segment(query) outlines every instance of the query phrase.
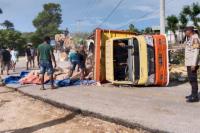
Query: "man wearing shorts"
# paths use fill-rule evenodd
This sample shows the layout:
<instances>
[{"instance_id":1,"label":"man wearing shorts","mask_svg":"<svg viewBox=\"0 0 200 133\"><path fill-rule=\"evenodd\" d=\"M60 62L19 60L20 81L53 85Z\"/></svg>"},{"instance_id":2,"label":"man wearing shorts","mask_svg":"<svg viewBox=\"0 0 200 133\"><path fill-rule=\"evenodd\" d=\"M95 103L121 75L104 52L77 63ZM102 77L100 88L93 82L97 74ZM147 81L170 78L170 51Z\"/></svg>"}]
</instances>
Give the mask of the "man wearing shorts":
<instances>
[{"instance_id":1,"label":"man wearing shorts","mask_svg":"<svg viewBox=\"0 0 200 133\"><path fill-rule=\"evenodd\" d=\"M51 85L51 89L55 89L54 84L53 75L54 71L53 69L52 60L54 63L54 67L56 67L56 63L54 54L53 53L53 48L50 44L50 36L49 38L48 36L44 38L44 43L40 44L38 47L38 55L37 57L38 65L40 68L40 72L42 75L42 86L41 90L45 90L44 85L44 76L46 72L49 76L50 74Z\"/></svg>"}]
</instances>

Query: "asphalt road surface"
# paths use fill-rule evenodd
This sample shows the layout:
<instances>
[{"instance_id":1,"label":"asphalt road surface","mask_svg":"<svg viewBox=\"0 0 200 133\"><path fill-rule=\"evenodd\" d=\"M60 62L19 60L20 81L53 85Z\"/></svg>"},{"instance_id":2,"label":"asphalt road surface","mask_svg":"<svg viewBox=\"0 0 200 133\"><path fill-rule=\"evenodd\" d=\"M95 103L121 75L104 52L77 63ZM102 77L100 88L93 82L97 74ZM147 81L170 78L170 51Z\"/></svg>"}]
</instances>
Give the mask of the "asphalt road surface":
<instances>
[{"instance_id":1,"label":"asphalt road surface","mask_svg":"<svg viewBox=\"0 0 200 133\"><path fill-rule=\"evenodd\" d=\"M118 125L94 118L90 117L85 117L66 110L57 108L50 105L41 101L25 96L13 90L5 88L0 88L0 133L146 133L146 131L138 129L131 129Z\"/></svg>"}]
</instances>

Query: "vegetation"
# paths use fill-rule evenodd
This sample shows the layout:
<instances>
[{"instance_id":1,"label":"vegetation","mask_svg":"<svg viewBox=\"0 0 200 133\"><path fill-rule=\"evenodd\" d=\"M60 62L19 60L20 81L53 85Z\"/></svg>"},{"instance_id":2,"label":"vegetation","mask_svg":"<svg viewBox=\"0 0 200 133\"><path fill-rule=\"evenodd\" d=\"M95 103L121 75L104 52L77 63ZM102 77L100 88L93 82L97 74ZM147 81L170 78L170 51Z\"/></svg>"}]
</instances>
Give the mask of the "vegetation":
<instances>
[{"instance_id":1,"label":"vegetation","mask_svg":"<svg viewBox=\"0 0 200 133\"><path fill-rule=\"evenodd\" d=\"M184 50L182 49L183 50L179 50L174 52L170 51L169 56L170 54L170 59L169 62L170 60L170 64L174 64L183 65L184 64L185 54Z\"/></svg>"},{"instance_id":2,"label":"vegetation","mask_svg":"<svg viewBox=\"0 0 200 133\"><path fill-rule=\"evenodd\" d=\"M61 32L59 29L59 27L62 22L62 16L61 11L62 13L61 6L59 4L51 3L47 3L49 4L44 4L43 9L43 11L39 13L35 19L33 20L33 24L36 29L36 32L30 36L30 39L32 43L36 45L41 43L44 36L47 36L54 37L54 35Z\"/></svg>"},{"instance_id":3,"label":"vegetation","mask_svg":"<svg viewBox=\"0 0 200 133\"><path fill-rule=\"evenodd\" d=\"M81 40L82 41L83 41L87 39L90 34L91 33L76 33L72 34L72 36L74 40L75 44L79 44ZM85 43L87 42L82 42Z\"/></svg>"},{"instance_id":4,"label":"vegetation","mask_svg":"<svg viewBox=\"0 0 200 133\"><path fill-rule=\"evenodd\" d=\"M185 16L186 19L192 21L195 27L197 27L200 31L200 24L199 26L200 20L200 15L199 17L200 11L200 7L199 3L194 3L191 5L185 6L182 11L181 14Z\"/></svg>"},{"instance_id":5,"label":"vegetation","mask_svg":"<svg viewBox=\"0 0 200 133\"><path fill-rule=\"evenodd\" d=\"M3 47L3 46L5 47L16 48L20 53L23 52L24 46L25 48L26 40L26 39L21 36L22 34L20 32L12 30L7 29L5 30L0 30L0 46Z\"/></svg>"},{"instance_id":6,"label":"vegetation","mask_svg":"<svg viewBox=\"0 0 200 133\"><path fill-rule=\"evenodd\" d=\"M179 17L180 27L181 30L185 29L185 28L187 25L189 20L187 18L183 13L180 13Z\"/></svg>"},{"instance_id":7,"label":"vegetation","mask_svg":"<svg viewBox=\"0 0 200 133\"><path fill-rule=\"evenodd\" d=\"M1 25L7 29L14 30L14 24L8 20L5 20Z\"/></svg>"},{"instance_id":8,"label":"vegetation","mask_svg":"<svg viewBox=\"0 0 200 133\"><path fill-rule=\"evenodd\" d=\"M183 31L188 24L189 20L190 21L194 24L194 26L200 30L200 24L199 26L200 20L200 7L199 3L193 3L192 5L188 5L184 7L183 8L182 10L178 16L172 15L167 17L167 28L173 32L175 36L176 41L177 41L177 37L175 33L176 31L176 30L180 29L183 33Z\"/></svg>"},{"instance_id":9,"label":"vegetation","mask_svg":"<svg viewBox=\"0 0 200 133\"><path fill-rule=\"evenodd\" d=\"M129 27L128 31L138 33L140 33L140 31L132 24L130 24Z\"/></svg>"},{"instance_id":10,"label":"vegetation","mask_svg":"<svg viewBox=\"0 0 200 133\"><path fill-rule=\"evenodd\" d=\"M178 25L179 21L177 17L174 15L170 15L172 16L168 16L167 19L167 23L168 29L172 31L173 32L175 36L175 40L177 40L176 31L178 29Z\"/></svg>"},{"instance_id":11,"label":"vegetation","mask_svg":"<svg viewBox=\"0 0 200 133\"><path fill-rule=\"evenodd\" d=\"M0 31L0 48L2 47L6 47L15 48L21 53L23 53L23 49L24 49L26 43L26 39L21 36L23 35L19 32L14 30L14 24L11 22L7 20L6 20L0 25L6 28L1 30ZM4 13L3 12L0 8L0 14Z\"/></svg>"},{"instance_id":12,"label":"vegetation","mask_svg":"<svg viewBox=\"0 0 200 133\"><path fill-rule=\"evenodd\" d=\"M143 33L148 34L152 34L153 32L152 28L150 27L146 27L143 32Z\"/></svg>"}]
</instances>

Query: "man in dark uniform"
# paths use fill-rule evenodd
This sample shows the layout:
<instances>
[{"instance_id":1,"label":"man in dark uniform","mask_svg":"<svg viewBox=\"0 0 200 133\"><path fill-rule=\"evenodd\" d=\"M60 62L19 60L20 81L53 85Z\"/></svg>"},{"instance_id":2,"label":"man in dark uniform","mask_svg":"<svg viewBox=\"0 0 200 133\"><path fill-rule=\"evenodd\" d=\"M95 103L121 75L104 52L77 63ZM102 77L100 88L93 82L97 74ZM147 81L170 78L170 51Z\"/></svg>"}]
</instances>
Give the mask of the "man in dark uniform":
<instances>
[{"instance_id":1,"label":"man in dark uniform","mask_svg":"<svg viewBox=\"0 0 200 133\"><path fill-rule=\"evenodd\" d=\"M186 44L185 51L185 65L187 68L188 78L192 88L191 95L187 96L186 95L187 102L197 102L199 101L198 92L198 86L197 75L197 71L199 67L199 56L200 40L197 34L195 34L194 29L194 27L187 27L185 31L185 34L187 38L185 44Z\"/></svg>"}]
</instances>

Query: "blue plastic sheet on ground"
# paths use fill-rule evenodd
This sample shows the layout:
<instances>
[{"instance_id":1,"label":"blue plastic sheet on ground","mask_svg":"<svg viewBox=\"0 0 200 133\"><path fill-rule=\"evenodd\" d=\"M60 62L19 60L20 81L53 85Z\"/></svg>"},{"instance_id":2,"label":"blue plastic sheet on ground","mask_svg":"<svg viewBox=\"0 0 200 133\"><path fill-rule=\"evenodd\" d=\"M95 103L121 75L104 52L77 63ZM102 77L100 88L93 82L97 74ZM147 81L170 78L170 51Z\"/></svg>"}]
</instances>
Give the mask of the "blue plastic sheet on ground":
<instances>
[{"instance_id":1,"label":"blue plastic sheet on ground","mask_svg":"<svg viewBox=\"0 0 200 133\"><path fill-rule=\"evenodd\" d=\"M59 87L76 86L74 85L91 85L96 83L96 81L94 80L83 80L75 79L77 80L73 79L65 79L63 80L55 81L56 86Z\"/></svg>"},{"instance_id":2,"label":"blue plastic sheet on ground","mask_svg":"<svg viewBox=\"0 0 200 133\"><path fill-rule=\"evenodd\" d=\"M69 86L84 85L91 85L96 83L96 81L94 80L88 80L72 79L65 79L63 80L57 80L54 82L57 87L65 87ZM20 84L19 81L22 77L23 78L28 75L29 72L25 71L22 71L19 76L9 76L7 77L3 80L4 84ZM51 83L49 82L51 81L47 82L47 84Z\"/></svg>"},{"instance_id":3,"label":"blue plastic sheet on ground","mask_svg":"<svg viewBox=\"0 0 200 133\"><path fill-rule=\"evenodd\" d=\"M20 79L25 77L29 72L25 71L22 71L20 74L20 76L9 76L7 77L3 80L4 84L19 84L19 81Z\"/></svg>"}]
</instances>

